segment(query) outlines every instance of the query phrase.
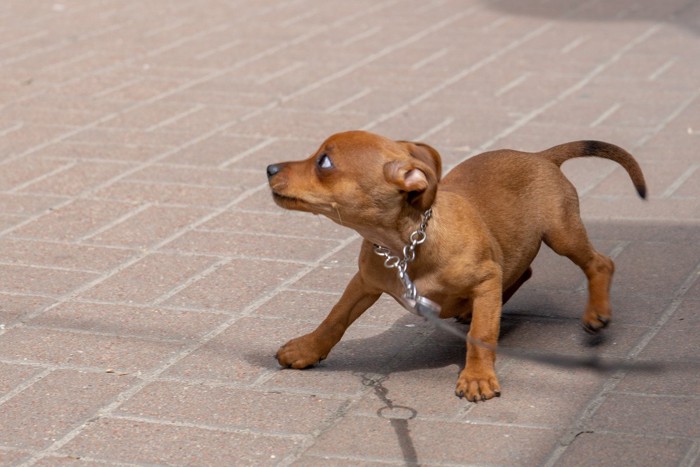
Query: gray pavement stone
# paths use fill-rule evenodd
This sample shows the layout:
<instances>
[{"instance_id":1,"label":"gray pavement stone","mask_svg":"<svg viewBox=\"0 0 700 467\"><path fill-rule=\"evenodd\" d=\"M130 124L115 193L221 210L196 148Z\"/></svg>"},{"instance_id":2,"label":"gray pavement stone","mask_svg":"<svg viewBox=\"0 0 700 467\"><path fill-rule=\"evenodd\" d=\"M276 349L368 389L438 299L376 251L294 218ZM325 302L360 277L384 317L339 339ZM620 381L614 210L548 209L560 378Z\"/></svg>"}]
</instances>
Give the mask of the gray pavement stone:
<instances>
[{"instance_id":1,"label":"gray pavement stone","mask_svg":"<svg viewBox=\"0 0 700 467\"><path fill-rule=\"evenodd\" d=\"M277 391L254 391L221 386L200 384L194 385L176 382L158 382L146 387L136 396L118 409L118 415L129 415L167 421L196 423L242 430L265 431L291 435L294 434L303 435L321 426L345 404L343 398L330 398L309 394L284 394ZM216 411L212 411L210 405L212 400L216 400L219 407ZM285 410L286 417L277 417L279 409Z\"/></svg>"},{"instance_id":2,"label":"gray pavement stone","mask_svg":"<svg viewBox=\"0 0 700 467\"><path fill-rule=\"evenodd\" d=\"M114 462L137 464L226 465L232 463L238 463L252 465L274 465L285 460L288 454L299 448L302 440L281 436L262 436L245 432L241 433L207 426L192 426L193 424L164 423L156 421L126 418L104 418L86 427L83 435L72 439L63 449L63 455L68 455L73 458L102 459L110 459Z\"/></svg>"},{"instance_id":3,"label":"gray pavement stone","mask_svg":"<svg viewBox=\"0 0 700 467\"><path fill-rule=\"evenodd\" d=\"M198 339L229 318L226 314L209 313L200 311L192 311L133 305L124 305L88 302L67 301L26 320L37 326L87 332L98 332L114 336L135 337L177 342L181 343Z\"/></svg>"},{"instance_id":4,"label":"gray pavement stone","mask_svg":"<svg viewBox=\"0 0 700 467\"><path fill-rule=\"evenodd\" d=\"M550 430L532 427L487 425L483 424L458 423L442 420L412 420L407 423L408 429L403 428L403 424L374 416L345 417L335 430L324 433L309 451L310 455L324 459L328 465L333 463L336 458L345 459L358 463L408 463L417 461L419 451L421 461L429 465L442 464L497 464L536 465L544 461L552 439ZM410 434L410 438L404 437L399 444L393 440L402 434ZM433 448L439 443L440 449ZM303 457L299 463L305 463Z\"/></svg>"},{"instance_id":5,"label":"gray pavement stone","mask_svg":"<svg viewBox=\"0 0 700 467\"><path fill-rule=\"evenodd\" d=\"M561 1L430 0L241 2L5 0L0 6L0 465L608 465L691 466L700 463L698 325L700 297L700 2L687 0ZM447 168L479 152L502 147L537 151L568 140L603 139L627 148L641 162L649 185L649 200L639 201L625 172L604 160L576 160L562 169L579 190L582 214L596 248L616 258L612 300L615 319L598 344L583 336L578 324L585 301L585 281L577 269L544 247L534 264L534 276L506 307L500 346L523 353L613 357L660 366L656 373L628 368L605 372L548 366L502 354L497 363L504 395L485 404L469 404L453 396L455 380L464 362L464 343L405 312L390 299L383 298L353 326L328 359L309 371L280 370L272 356L282 342L313 329L337 299L356 269L357 235L319 217L282 211L270 200L264 169L270 163L306 157L332 132L364 128L398 139L420 139L439 149Z\"/></svg>"},{"instance_id":6,"label":"gray pavement stone","mask_svg":"<svg viewBox=\"0 0 700 467\"><path fill-rule=\"evenodd\" d=\"M4 444L11 447L39 449L50 445L73 428L86 422L98 408L105 404L132 382L131 378L109 374L86 373L68 370L59 370L47 375L3 404L1 436ZM77 399L79 404L73 403Z\"/></svg>"},{"instance_id":7,"label":"gray pavement stone","mask_svg":"<svg viewBox=\"0 0 700 467\"><path fill-rule=\"evenodd\" d=\"M613 433L592 433L584 432L575 439L570 448L561 459L559 465L566 466L621 465L684 465L686 453L692 448L692 443L687 440L628 435Z\"/></svg>"}]
</instances>

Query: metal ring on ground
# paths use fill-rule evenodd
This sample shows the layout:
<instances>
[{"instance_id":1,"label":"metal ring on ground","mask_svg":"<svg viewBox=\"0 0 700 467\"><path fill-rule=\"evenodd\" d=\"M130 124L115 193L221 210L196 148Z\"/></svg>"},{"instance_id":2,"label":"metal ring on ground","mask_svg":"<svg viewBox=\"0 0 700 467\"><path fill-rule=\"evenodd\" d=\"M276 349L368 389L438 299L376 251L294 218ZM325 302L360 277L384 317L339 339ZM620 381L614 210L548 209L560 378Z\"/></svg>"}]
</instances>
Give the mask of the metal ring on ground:
<instances>
[{"instance_id":1,"label":"metal ring on ground","mask_svg":"<svg viewBox=\"0 0 700 467\"><path fill-rule=\"evenodd\" d=\"M412 408L404 406L400 406L396 405L398 406L388 407L388 406L380 408L377 412L377 414L380 418L389 419L409 420L415 418L417 415L417 411Z\"/></svg>"}]
</instances>

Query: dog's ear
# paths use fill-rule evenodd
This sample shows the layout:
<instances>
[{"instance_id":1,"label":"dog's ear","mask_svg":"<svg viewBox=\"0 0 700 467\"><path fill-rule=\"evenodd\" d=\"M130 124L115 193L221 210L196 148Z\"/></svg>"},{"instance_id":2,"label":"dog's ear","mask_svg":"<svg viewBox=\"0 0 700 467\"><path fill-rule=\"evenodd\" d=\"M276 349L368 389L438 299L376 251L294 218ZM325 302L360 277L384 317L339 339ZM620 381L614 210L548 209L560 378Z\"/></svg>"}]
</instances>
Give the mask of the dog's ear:
<instances>
[{"instance_id":1,"label":"dog's ear","mask_svg":"<svg viewBox=\"0 0 700 467\"><path fill-rule=\"evenodd\" d=\"M384 173L386 180L398 187L400 191L407 193L407 202L421 211L428 209L433 203L441 175L441 160L438 152L431 147L422 143L417 143L400 141L410 156L410 160L388 162L384 167Z\"/></svg>"},{"instance_id":2,"label":"dog's ear","mask_svg":"<svg viewBox=\"0 0 700 467\"><path fill-rule=\"evenodd\" d=\"M405 146L411 156L422 161L430 167L435 175L438 182L441 178L442 167L441 158L437 150L424 143L416 142L401 141L398 142Z\"/></svg>"}]
</instances>

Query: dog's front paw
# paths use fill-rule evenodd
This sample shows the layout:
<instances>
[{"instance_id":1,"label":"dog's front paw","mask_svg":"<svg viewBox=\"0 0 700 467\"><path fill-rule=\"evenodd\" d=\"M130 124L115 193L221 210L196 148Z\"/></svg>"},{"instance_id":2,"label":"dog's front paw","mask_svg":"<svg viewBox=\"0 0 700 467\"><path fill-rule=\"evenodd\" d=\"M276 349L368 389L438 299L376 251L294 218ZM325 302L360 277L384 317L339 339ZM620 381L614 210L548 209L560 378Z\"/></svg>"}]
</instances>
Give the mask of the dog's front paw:
<instances>
[{"instance_id":1,"label":"dog's front paw","mask_svg":"<svg viewBox=\"0 0 700 467\"><path fill-rule=\"evenodd\" d=\"M310 333L309 334L293 339L288 342L279 349L276 355L277 360L282 367L300 369L306 368L315 364L326 358L328 352L322 350L320 345Z\"/></svg>"},{"instance_id":2,"label":"dog's front paw","mask_svg":"<svg viewBox=\"0 0 700 467\"><path fill-rule=\"evenodd\" d=\"M500 396L500 387L494 370L469 371L465 368L460 374L455 391L456 395L461 398L465 397L472 402L483 401Z\"/></svg>"}]
</instances>

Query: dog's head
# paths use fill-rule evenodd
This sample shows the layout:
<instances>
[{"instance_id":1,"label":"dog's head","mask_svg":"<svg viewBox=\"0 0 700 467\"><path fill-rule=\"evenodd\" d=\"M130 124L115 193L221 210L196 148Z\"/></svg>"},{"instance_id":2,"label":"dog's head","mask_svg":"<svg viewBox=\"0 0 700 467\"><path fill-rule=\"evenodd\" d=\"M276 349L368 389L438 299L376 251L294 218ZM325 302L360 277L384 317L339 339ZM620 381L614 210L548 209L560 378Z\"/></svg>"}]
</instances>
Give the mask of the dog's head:
<instances>
[{"instance_id":1,"label":"dog's head","mask_svg":"<svg viewBox=\"0 0 700 467\"><path fill-rule=\"evenodd\" d=\"M390 220L398 215L405 209L414 209L422 213L433 204L441 174L441 160L436 150L425 144L403 141L394 141L372 133L360 131L352 131L336 134L328 138L312 156L304 160L274 164L267 167L268 180L275 202L283 208L322 214L343 225L354 226L368 226L382 219Z\"/></svg>"}]
</instances>

